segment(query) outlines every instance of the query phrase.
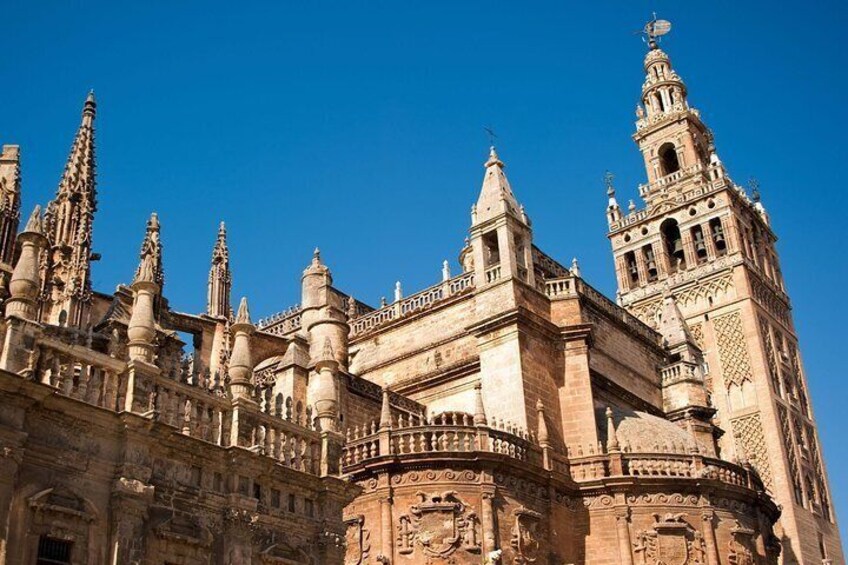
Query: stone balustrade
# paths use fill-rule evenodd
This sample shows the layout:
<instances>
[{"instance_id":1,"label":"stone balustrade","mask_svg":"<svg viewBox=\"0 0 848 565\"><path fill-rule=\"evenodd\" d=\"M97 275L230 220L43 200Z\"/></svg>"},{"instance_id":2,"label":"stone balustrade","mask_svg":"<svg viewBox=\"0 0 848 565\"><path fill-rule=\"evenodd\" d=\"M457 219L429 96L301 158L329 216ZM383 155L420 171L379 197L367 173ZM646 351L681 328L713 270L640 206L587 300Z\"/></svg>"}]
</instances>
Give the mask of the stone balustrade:
<instances>
[{"instance_id":1,"label":"stone balustrade","mask_svg":"<svg viewBox=\"0 0 848 565\"><path fill-rule=\"evenodd\" d=\"M460 412L446 412L428 420L414 415L406 417L400 416L390 427L380 428L376 422L357 428L349 429L343 455L343 466L349 468L378 458L390 456L402 457L411 455L428 454L447 456L468 453L486 453L499 454L533 465L541 466L543 462L543 450L529 434L511 425L500 422L489 425L474 424L472 415Z\"/></svg>"},{"instance_id":2,"label":"stone balustrade","mask_svg":"<svg viewBox=\"0 0 848 565\"><path fill-rule=\"evenodd\" d=\"M660 344L660 335L647 325L624 309L613 302L582 279L574 276L561 277L563 278L550 279L545 281L545 294L552 300L559 300L580 297L586 300L597 309L614 319L623 322L626 327L647 341Z\"/></svg>"},{"instance_id":3,"label":"stone balustrade","mask_svg":"<svg viewBox=\"0 0 848 565\"><path fill-rule=\"evenodd\" d=\"M485 278L487 284L495 282L500 280L502 271L499 263L486 269L485 272Z\"/></svg>"},{"instance_id":4,"label":"stone balustrade","mask_svg":"<svg viewBox=\"0 0 848 565\"><path fill-rule=\"evenodd\" d=\"M114 410L119 408L119 401L125 393L121 388L121 381L119 377L125 370L126 364L107 355L93 351L82 346L70 345L47 337L37 342L29 356L26 376L32 380L54 387L60 394L94 405Z\"/></svg>"},{"instance_id":5,"label":"stone balustrade","mask_svg":"<svg viewBox=\"0 0 848 565\"><path fill-rule=\"evenodd\" d=\"M582 456L569 458L568 462L571 478L578 482L594 481L615 477L640 477L686 479L707 479L716 480L726 484L758 491L764 491L763 483L754 470L746 465L739 465L697 453L680 453L636 452L612 450L602 454L603 448L594 453Z\"/></svg>"},{"instance_id":6,"label":"stone balustrade","mask_svg":"<svg viewBox=\"0 0 848 565\"><path fill-rule=\"evenodd\" d=\"M426 310L450 298L464 294L474 288L473 273L464 273L458 276L432 286L417 293L401 299L391 304L358 317L350 321L350 334L352 338L359 337L386 325L391 322Z\"/></svg>"},{"instance_id":7,"label":"stone balustrade","mask_svg":"<svg viewBox=\"0 0 848 565\"><path fill-rule=\"evenodd\" d=\"M321 467L321 432L314 429L311 407L280 394L272 395L269 389L263 389L251 400L236 402L229 398L219 378L210 378L203 372L179 370L169 374L136 368L133 390L127 390L132 370L127 363L80 345L69 345L48 337L39 338L29 356L29 364L21 376L51 387L58 394L117 412L130 410L159 423L174 427L178 433L220 446L244 448L272 458L282 465L311 474L319 474Z\"/></svg>"},{"instance_id":8,"label":"stone balustrade","mask_svg":"<svg viewBox=\"0 0 848 565\"><path fill-rule=\"evenodd\" d=\"M295 305L285 310L259 320L257 324L257 329L274 335L282 336L300 329L302 321L301 305Z\"/></svg>"}]
</instances>

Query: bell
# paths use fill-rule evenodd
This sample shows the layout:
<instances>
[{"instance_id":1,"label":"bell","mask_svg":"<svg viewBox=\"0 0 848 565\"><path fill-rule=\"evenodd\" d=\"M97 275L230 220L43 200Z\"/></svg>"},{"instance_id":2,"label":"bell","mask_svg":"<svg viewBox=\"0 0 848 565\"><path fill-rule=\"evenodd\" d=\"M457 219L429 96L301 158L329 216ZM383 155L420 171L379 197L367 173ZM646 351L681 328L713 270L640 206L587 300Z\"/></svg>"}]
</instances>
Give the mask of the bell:
<instances>
[{"instance_id":1,"label":"bell","mask_svg":"<svg viewBox=\"0 0 848 565\"><path fill-rule=\"evenodd\" d=\"M681 239L677 239L673 242L671 254L677 258L681 258L684 256L684 252Z\"/></svg>"},{"instance_id":2,"label":"bell","mask_svg":"<svg viewBox=\"0 0 848 565\"><path fill-rule=\"evenodd\" d=\"M723 232L723 227L719 224L714 226L714 240L716 244L724 244L725 240Z\"/></svg>"},{"instance_id":3,"label":"bell","mask_svg":"<svg viewBox=\"0 0 848 565\"><path fill-rule=\"evenodd\" d=\"M702 232L696 232L694 245L696 253L700 258L706 255L706 249Z\"/></svg>"}]
</instances>

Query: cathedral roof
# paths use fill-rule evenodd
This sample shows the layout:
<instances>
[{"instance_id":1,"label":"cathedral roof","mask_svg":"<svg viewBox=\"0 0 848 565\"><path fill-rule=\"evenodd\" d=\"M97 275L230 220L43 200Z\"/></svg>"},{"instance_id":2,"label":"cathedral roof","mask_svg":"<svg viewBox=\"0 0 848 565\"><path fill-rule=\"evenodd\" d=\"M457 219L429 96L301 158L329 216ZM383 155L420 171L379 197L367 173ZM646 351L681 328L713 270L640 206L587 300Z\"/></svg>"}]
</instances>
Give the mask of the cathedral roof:
<instances>
[{"instance_id":1,"label":"cathedral roof","mask_svg":"<svg viewBox=\"0 0 848 565\"><path fill-rule=\"evenodd\" d=\"M642 411L613 407L612 412L616 435L619 444L624 451L641 452L676 453L687 453L693 444L694 440L687 430L669 421ZM596 408L596 420L600 439L602 443L607 444L607 421L604 408Z\"/></svg>"}]
</instances>

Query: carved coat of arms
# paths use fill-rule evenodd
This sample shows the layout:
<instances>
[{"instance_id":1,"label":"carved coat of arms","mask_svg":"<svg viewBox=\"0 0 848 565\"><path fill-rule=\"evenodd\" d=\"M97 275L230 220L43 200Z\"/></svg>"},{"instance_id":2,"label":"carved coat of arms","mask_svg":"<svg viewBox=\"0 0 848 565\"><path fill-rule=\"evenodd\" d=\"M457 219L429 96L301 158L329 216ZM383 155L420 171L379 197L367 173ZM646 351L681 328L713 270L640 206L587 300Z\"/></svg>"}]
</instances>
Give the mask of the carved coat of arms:
<instances>
[{"instance_id":1,"label":"carved coat of arms","mask_svg":"<svg viewBox=\"0 0 848 565\"><path fill-rule=\"evenodd\" d=\"M512 531L512 535L510 544L514 552L513 564L517 565L528 565L536 562L539 554L539 546L538 527L541 517L540 513L522 507L514 510L515 522Z\"/></svg>"},{"instance_id":2,"label":"carved coat of arms","mask_svg":"<svg viewBox=\"0 0 848 565\"><path fill-rule=\"evenodd\" d=\"M663 517L659 514L654 514L655 523L649 528L638 533L634 549L637 559L637 563L641 565L700 565L705 563L705 545L702 535L683 519L684 514L667 514Z\"/></svg>"},{"instance_id":3,"label":"carved coat of arms","mask_svg":"<svg viewBox=\"0 0 848 565\"><path fill-rule=\"evenodd\" d=\"M345 520L346 531L345 536L345 542L346 552L344 565L360 565L366 562L370 551L370 532L364 528L364 516L361 515Z\"/></svg>"},{"instance_id":4,"label":"carved coat of arms","mask_svg":"<svg viewBox=\"0 0 848 565\"><path fill-rule=\"evenodd\" d=\"M398 552L402 554L410 554L419 548L427 558L447 558L458 549L476 553L480 551L479 529L479 521L476 514L469 510L468 506L458 498L456 491L447 491L441 494L429 495L422 492L417 493L420 502L411 506L408 513L399 517L397 541Z\"/></svg>"}]
</instances>

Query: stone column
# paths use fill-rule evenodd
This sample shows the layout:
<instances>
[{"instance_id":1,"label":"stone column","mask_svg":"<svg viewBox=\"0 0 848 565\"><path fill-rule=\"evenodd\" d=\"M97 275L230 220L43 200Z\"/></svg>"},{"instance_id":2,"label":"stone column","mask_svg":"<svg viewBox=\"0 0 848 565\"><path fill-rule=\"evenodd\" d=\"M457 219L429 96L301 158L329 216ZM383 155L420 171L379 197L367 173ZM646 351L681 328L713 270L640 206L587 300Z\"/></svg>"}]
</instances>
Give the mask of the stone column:
<instances>
[{"instance_id":1,"label":"stone column","mask_svg":"<svg viewBox=\"0 0 848 565\"><path fill-rule=\"evenodd\" d=\"M633 565L629 524L629 508L625 507L620 507L615 509L616 528L619 547L620 563L623 565Z\"/></svg>"},{"instance_id":2,"label":"stone column","mask_svg":"<svg viewBox=\"0 0 848 565\"><path fill-rule=\"evenodd\" d=\"M703 532L706 549L708 565L720 565L719 557L717 551L717 544L714 526L714 512L711 510L705 510L701 515L703 526Z\"/></svg>"},{"instance_id":3,"label":"stone column","mask_svg":"<svg viewBox=\"0 0 848 565\"><path fill-rule=\"evenodd\" d=\"M111 524L109 565L141 565L144 561L147 542L144 529L148 508L153 499L154 487L146 484L141 481L122 477L117 480L113 488L111 504L112 516Z\"/></svg>"},{"instance_id":4,"label":"stone column","mask_svg":"<svg viewBox=\"0 0 848 565\"><path fill-rule=\"evenodd\" d=\"M484 490L481 499L481 521L483 538L482 543L483 555L484 559L490 553L497 549L496 527L494 522L495 512L494 514L493 501L495 495L494 486L489 490Z\"/></svg>"},{"instance_id":5,"label":"stone column","mask_svg":"<svg viewBox=\"0 0 848 565\"><path fill-rule=\"evenodd\" d=\"M8 540L11 519L10 510L12 496L17 482L18 470L23 458L23 450L20 446L25 437L22 433L19 441L15 441L13 445L7 445L5 451L0 452L0 564L7 563Z\"/></svg>"},{"instance_id":6,"label":"stone column","mask_svg":"<svg viewBox=\"0 0 848 565\"><path fill-rule=\"evenodd\" d=\"M391 493L387 492L385 496L380 498L381 514L381 541L380 556L384 559L380 561L385 565L389 564L393 562L393 533L392 500Z\"/></svg>"}]
</instances>

